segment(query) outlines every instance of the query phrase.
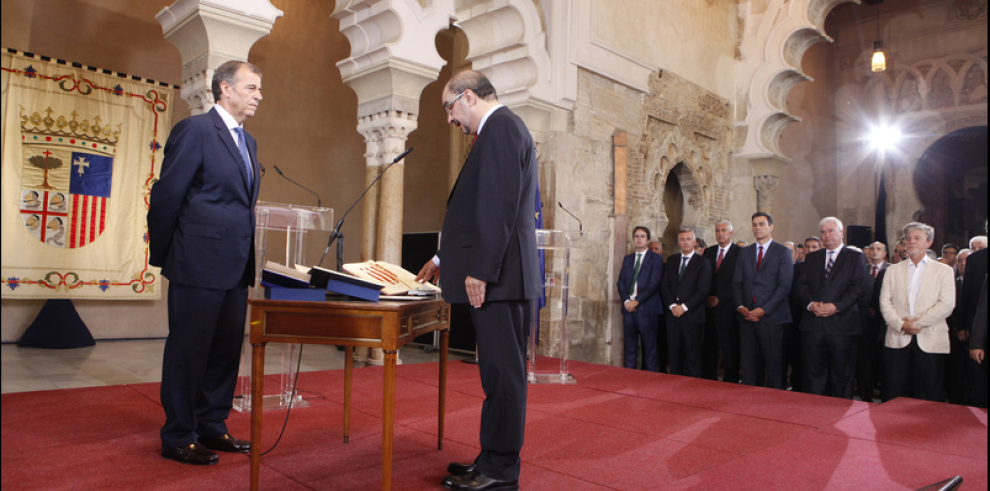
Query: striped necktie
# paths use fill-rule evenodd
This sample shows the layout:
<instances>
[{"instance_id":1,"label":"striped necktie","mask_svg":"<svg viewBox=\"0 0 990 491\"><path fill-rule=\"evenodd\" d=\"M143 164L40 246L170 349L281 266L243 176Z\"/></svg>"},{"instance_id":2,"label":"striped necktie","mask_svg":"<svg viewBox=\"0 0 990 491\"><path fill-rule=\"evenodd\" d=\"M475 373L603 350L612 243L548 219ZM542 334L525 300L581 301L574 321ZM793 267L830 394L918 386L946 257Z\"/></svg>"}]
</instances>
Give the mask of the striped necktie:
<instances>
[{"instance_id":1,"label":"striped necktie","mask_svg":"<svg viewBox=\"0 0 990 491\"><path fill-rule=\"evenodd\" d=\"M238 126L233 129L237 134L238 137L237 142L238 149L246 169L248 185L249 190L253 190L253 178L252 167L246 143L245 134L242 127Z\"/></svg>"},{"instance_id":2,"label":"striped necktie","mask_svg":"<svg viewBox=\"0 0 990 491\"><path fill-rule=\"evenodd\" d=\"M826 277L828 277L834 264L834 255L833 257L834 252L832 251L828 251L828 260L826 266Z\"/></svg>"}]
</instances>

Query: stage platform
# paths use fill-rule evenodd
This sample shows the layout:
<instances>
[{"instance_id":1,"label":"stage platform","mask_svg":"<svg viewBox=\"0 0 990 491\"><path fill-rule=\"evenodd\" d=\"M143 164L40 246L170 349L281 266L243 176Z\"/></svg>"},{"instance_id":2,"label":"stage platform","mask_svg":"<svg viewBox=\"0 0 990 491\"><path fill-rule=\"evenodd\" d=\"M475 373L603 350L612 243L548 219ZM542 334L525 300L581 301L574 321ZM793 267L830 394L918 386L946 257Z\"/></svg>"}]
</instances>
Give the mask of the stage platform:
<instances>
[{"instance_id":1,"label":"stage platform","mask_svg":"<svg viewBox=\"0 0 990 491\"><path fill-rule=\"evenodd\" d=\"M531 490L913 490L956 475L964 476L966 490L987 490L987 410L906 399L879 405L575 362L568 366L579 382L576 386L530 386L521 488ZM4 490L151 489L247 489L249 458L235 454L221 454L220 464L203 468L178 464L160 457L158 430L165 419L159 401L159 383L6 394L2 395L2 485ZM355 369L350 444L342 444L343 370L301 373L298 388L311 405L292 412L281 444L262 459L262 490L366 490L381 489L382 367ZM393 490L436 490L448 462L470 460L477 454L480 411L483 397L476 365L450 363L445 449L436 451L437 363L398 366ZM276 440L285 416L285 410L265 411L264 451ZM233 412L228 423L233 435L249 438L249 415ZM277 386L274 374L266 385Z\"/></svg>"}]
</instances>

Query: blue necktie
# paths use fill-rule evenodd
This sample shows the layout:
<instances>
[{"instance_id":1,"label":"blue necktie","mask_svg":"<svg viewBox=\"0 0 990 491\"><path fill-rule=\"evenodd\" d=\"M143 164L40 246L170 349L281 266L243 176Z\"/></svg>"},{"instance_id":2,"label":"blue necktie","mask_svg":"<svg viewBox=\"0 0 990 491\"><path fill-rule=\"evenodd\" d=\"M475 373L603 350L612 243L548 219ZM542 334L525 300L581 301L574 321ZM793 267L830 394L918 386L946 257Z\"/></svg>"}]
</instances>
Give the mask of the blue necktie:
<instances>
[{"instance_id":1,"label":"blue necktie","mask_svg":"<svg viewBox=\"0 0 990 491\"><path fill-rule=\"evenodd\" d=\"M251 161L248 152L244 131L242 127L238 126L233 129L237 134L237 146L245 166L247 174L248 186L249 190L253 190L253 174Z\"/></svg>"},{"instance_id":2,"label":"blue necktie","mask_svg":"<svg viewBox=\"0 0 990 491\"><path fill-rule=\"evenodd\" d=\"M828 259L826 267L826 279L830 274L831 270L834 264L833 251L828 251Z\"/></svg>"}]
</instances>

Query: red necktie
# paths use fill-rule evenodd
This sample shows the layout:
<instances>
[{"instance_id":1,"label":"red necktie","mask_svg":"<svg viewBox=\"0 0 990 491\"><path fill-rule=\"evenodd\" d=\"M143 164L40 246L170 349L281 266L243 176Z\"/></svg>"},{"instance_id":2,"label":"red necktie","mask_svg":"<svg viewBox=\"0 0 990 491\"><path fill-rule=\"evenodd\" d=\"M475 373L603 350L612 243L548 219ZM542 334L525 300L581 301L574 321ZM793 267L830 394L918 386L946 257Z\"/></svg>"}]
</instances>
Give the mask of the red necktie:
<instances>
[{"instance_id":1,"label":"red necktie","mask_svg":"<svg viewBox=\"0 0 990 491\"><path fill-rule=\"evenodd\" d=\"M763 249L762 245L758 247L758 259L757 270L761 269L763 257L764 257L763 253Z\"/></svg>"},{"instance_id":2,"label":"red necktie","mask_svg":"<svg viewBox=\"0 0 990 491\"><path fill-rule=\"evenodd\" d=\"M720 248L719 253L716 264L716 272L719 269L722 262L724 258L724 249Z\"/></svg>"},{"instance_id":3,"label":"red necktie","mask_svg":"<svg viewBox=\"0 0 990 491\"><path fill-rule=\"evenodd\" d=\"M478 138L478 135L476 134L473 139L472 142L472 147L475 144Z\"/></svg>"},{"instance_id":4,"label":"red necktie","mask_svg":"<svg viewBox=\"0 0 990 491\"><path fill-rule=\"evenodd\" d=\"M875 278L878 276L879 266L874 265L873 270L873 277Z\"/></svg>"}]
</instances>

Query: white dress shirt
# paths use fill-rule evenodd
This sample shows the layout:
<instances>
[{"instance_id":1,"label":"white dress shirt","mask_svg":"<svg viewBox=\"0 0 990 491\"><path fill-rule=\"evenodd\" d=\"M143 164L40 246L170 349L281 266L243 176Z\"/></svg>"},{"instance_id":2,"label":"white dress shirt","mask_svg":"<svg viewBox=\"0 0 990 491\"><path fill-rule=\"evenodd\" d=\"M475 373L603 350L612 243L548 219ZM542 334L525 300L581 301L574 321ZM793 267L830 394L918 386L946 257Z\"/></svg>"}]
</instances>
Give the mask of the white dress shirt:
<instances>
[{"instance_id":1,"label":"white dress shirt","mask_svg":"<svg viewBox=\"0 0 990 491\"><path fill-rule=\"evenodd\" d=\"M242 124L238 123L235 118L231 115L220 105L216 103L215 108L227 127L236 146L239 139L235 129L242 126Z\"/></svg>"},{"instance_id":2,"label":"white dress shirt","mask_svg":"<svg viewBox=\"0 0 990 491\"><path fill-rule=\"evenodd\" d=\"M916 303L922 280L929 259L926 254L916 265L911 259L908 259L909 263L907 269L908 273L909 291L909 309L912 316L916 315Z\"/></svg>"},{"instance_id":3,"label":"white dress shirt","mask_svg":"<svg viewBox=\"0 0 990 491\"><path fill-rule=\"evenodd\" d=\"M680 274L680 269L682 266L686 268L687 264L688 264L695 253L691 252L690 254L686 255L682 255L681 261L678 266L677 274ZM671 303L668 307L669 310L673 310L674 306L681 305L684 311L686 312L690 309L684 304Z\"/></svg>"}]
</instances>

